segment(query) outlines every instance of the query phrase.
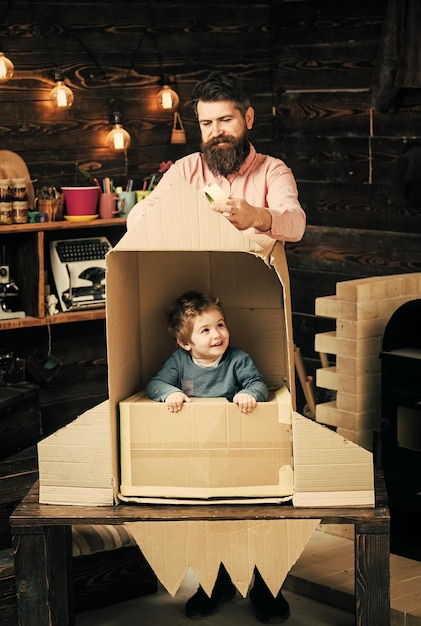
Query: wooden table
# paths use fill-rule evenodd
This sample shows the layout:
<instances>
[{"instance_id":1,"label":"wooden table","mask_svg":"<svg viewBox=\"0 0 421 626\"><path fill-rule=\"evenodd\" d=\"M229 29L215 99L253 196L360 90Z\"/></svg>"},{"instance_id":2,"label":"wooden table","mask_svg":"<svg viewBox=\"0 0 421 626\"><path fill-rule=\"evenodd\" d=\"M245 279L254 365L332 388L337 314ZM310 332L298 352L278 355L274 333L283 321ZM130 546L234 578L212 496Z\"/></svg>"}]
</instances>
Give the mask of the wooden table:
<instances>
[{"instance_id":1,"label":"wooden table","mask_svg":"<svg viewBox=\"0 0 421 626\"><path fill-rule=\"evenodd\" d=\"M182 505L120 505L113 507L98 507L39 504L38 499L38 484L34 485L10 518L15 557L15 577L17 593L18 626L71 626L74 622L72 582L72 564L71 525L76 524L117 524L136 521L173 521L196 520L207 521L230 520L252 520L319 519L326 524L353 524L355 528L355 613L357 626L389 626L390 590L389 546L390 518L382 475L376 475L376 508L300 508L287 505L202 505L198 506Z\"/></svg>"}]
</instances>

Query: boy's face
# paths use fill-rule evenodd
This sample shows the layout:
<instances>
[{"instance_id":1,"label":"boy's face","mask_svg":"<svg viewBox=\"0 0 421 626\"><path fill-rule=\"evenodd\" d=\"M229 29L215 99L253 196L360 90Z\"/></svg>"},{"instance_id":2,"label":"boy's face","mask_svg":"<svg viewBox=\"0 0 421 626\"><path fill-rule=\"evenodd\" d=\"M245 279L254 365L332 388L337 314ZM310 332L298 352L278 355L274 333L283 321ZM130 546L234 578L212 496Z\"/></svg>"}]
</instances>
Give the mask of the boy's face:
<instances>
[{"instance_id":1,"label":"boy's face","mask_svg":"<svg viewBox=\"0 0 421 626\"><path fill-rule=\"evenodd\" d=\"M191 351L192 357L205 363L211 363L224 354L229 344L229 332L222 314L218 309L210 309L197 316L194 321L190 341L186 343L180 343L181 347L188 351Z\"/></svg>"}]
</instances>

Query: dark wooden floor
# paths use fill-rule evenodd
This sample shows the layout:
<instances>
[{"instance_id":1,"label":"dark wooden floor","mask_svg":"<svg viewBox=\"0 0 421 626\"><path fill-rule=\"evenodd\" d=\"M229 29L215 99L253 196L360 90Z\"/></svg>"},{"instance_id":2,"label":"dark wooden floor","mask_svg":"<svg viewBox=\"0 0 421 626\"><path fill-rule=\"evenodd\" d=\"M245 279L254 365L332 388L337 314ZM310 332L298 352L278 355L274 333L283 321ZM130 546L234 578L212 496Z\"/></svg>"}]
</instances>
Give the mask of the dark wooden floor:
<instances>
[{"instance_id":1,"label":"dark wooden floor","mask_svg":"<svg viewBox=\"0 0 421 626\"><path fill-rule=\"evenodd\" d=\"M161 626L191 626L195 622L185 616L185 602L196 590L197 584L193 574L189 571L182 585L174 599L162 588L155 594L103 609L77 615L76 620L76 626L150 626L154 624ZM353 626L355 617L350 613L291 592L286 591L285 596L290 604L291 610L291 616L287 622L288 626ZM243 599L238 593L232 602L221 605L217 613L199 621L202 626L257 626L259 623L253 613L249 599Z\"/></svg>"}]
</instances>

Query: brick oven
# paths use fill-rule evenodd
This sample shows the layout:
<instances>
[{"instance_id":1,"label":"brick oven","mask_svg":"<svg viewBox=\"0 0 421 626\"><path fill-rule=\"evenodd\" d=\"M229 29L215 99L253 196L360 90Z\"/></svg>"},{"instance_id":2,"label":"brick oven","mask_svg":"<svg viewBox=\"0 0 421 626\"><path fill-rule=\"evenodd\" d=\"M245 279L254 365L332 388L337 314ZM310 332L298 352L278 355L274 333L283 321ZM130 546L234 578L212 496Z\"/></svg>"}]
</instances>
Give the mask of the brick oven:
<instances>
[{"instance_id":1,"label":"brick oven","mask_svg":"<svg viewBox=\"0 0 421 626\"><path fill-rule=\"evenodd\" d=\"M336 391L336 400L316 405L316 421L335 428L343 437L371 450L376 436L380 431L382 409L381 386L381 361L380 357L385 329L393 313L407 302L421 298L421 273L364 278L336 283L336 295L317 298L315 302L315 311L317 315L336 319L336 331L317 334L315 338L315 351L335 356L336 364L316 371L316 383L318 387Z\"/></svg>"},{"instance_id":2,"label":"brick oven","mask_svg":"<svg viewBox=\"0 0 421 626\"><path fill-rule=\"evenodd\" d=\"M385 330L381 355L382 369L382 418L381 422L382 446L382 461L389 498L392 522L392 540L399 544L398 551L412 555L418 553L421 560L421 540L419 536L419 530L421 526L421 325L421 298L407 302L397 309L390 319Z\"/></svg>"},{"instance_id":3,"label":"brick oven","mask_svg":"<svg viewBox=\"0 0 421 626\"><path fill-rule=\"evenodd\" d=\"M316 421L332 427L343 437L371 450L379 440L383 466L390 500L392 551L421 561L421 393L421 346L420 331L421 309L421 273L366 278L337 283L335 295L315 299L315 311L317 315L337 320L335 331L317 334L315 338L315 350L333 356L329 361L336 364L316 370L316 386L337 392L334 400L316 405Z\"/></svg>"}]
</instances>

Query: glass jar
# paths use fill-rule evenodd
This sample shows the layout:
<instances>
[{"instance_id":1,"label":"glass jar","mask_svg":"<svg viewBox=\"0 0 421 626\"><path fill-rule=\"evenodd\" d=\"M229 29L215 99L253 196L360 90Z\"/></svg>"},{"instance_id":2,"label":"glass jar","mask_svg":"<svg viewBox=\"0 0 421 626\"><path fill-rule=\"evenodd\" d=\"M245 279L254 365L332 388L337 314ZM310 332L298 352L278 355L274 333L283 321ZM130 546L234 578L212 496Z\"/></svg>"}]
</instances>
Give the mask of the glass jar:
<instances>
[{"instance_id":1,"label":"glass jar","mask_svg":"<svg viewBox=\"0 0 421 626\"><path fill-rule=\"evenodd\" d=\"M11 202L12 200L12 194L10 184L10 180L8 179L0 179L0 202Z\"/></svg>"},{"instance_id":2,"label":"glass jar","mask_svg":"<svg viewBox=\"0 0 421 626\"><path fill-rule=\"evenodd\" d=\"M11 179L12 201L12 215L13 223L19 224L28 222L28 198L26 182L26 178L17 178Z\"/></svg>"},{"instance_id":3,"label":"glass jar","mask_svg":"<svg viewBox=\"0 0 421 626\"><path fill-rule=\"evenodd\" d=\"M9 225L13 223L12 202L0 202L0 225Z\"/></svg>"},{"instance_id":4,"label":"glass jar","mask_svg":"<svg viewBox=\"0 0 421 626\"><path fill-rule=\"evenodd\" d=\"M13 223L20 224L28 222L28 201L13 201L12 206L12 215Z\"/></svg>"},{"instance_id":5,"label":"glass jar","mask_svg":"<svg viewBox=\"0 0 421 626\"><path fill-rule=\"evenodd\" d=\"M12 202L11 181L8 179L0 179L0 225L8 225L13 223L12 208Z\"/></svg>"},{"instance_id":6,"label":"glass jar","mask_svg":"<svg viewBox=\"0 0 421 626\"><path fill-rule=\"evenodd\" d=\"M11 186L12 196L14 201L23 201L28 200L27 187L26 178L16 178L11 180Z\"/></svg>"}]
</instances>

